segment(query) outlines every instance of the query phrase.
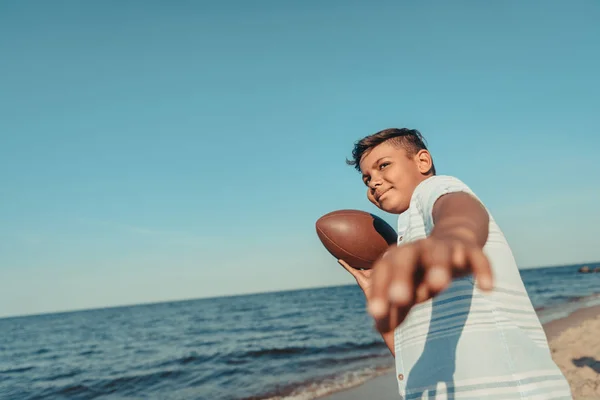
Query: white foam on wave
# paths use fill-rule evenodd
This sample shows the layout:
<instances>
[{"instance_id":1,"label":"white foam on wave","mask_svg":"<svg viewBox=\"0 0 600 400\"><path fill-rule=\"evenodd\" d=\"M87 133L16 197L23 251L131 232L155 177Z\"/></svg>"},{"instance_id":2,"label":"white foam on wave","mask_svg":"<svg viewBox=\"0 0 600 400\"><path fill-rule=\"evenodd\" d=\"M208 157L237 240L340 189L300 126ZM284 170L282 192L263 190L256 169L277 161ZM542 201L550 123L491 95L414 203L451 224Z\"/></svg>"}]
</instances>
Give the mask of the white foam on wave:
<instances>
[{"instance_id":1,"label":"white foam on wave","mask_svg":"<svg viewBox=\"0 0 600 400\"><path fill-rule=\"evenodd\" d=\"M600 305L600 293L595 295L589 296L572 301L551 306L538 311L538 316L542 324L562 318L567 317L574 312L580 309Z\"/></svg>"},{"instance_id":2,"label":"white foam on wave","mask_svg":"<svg viewBox=\"0 0 600 400\"><path fill-rule=\"evenodd\" d=\"M393 369L393 367L388 366L386 367L368 368L357 371L347 372L338 376L326 379L320 382L315 382L299 388L291 393L284 396L279 396L271 397L264 400L311 400L323 397L340 391L349 389L360 385L369 380L387 373Z\"/></svg>"}]
</instances>

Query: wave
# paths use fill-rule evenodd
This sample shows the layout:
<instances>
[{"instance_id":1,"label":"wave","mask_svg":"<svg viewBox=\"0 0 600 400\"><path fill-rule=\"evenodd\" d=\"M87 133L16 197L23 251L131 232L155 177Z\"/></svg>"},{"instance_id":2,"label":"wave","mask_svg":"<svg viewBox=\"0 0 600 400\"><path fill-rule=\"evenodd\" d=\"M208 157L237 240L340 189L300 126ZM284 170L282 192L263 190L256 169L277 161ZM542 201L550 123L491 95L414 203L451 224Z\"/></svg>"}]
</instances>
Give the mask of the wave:
<instances>
[{"instance_id":1,"label":"wave","mask_svg":"<svg viewBox=\"0 0 600 400\"><path fill-rule=\"evenodd\" d=\"M69 384L58 387L48 388L42 393L42 397L47 397L51 398L59 396L96 396L108 394L132 392L140 388L148 389L166 379L174 379L186 373L184 370L164 370L145 374L127 375L111 379L102 379L84 384L83 382Z\"/></svg>"},{"instance_id":2,"label":"wave","mask_svg":"<svg viewBox=\"0 0 600 400\"><path fill-rule=\"evenodd\" d=\"M272 357L296 355L329 354L333 354L342 352L367 350L372 349L385 348L385 344L381 341L373 341L360 344L358 343L346 342L335 346L321 347L312 346L306 347L297 346L278 348L271 348L247 351L239 355L238 357L250 357L254 358L263 357Z\"/></svg>"},{"instance_id":3,"label":"wave","mask_svg":"<svg viewBox=\"0 0 600 400\"><path fill-rule=\"evenodd\" d=\"M162 368L174 365L182 365L199 364L209 362L220 356L219 352L208 355L203 355L196 352L192 352L184 356L169 360L159 363L154 366L156 368Z\"/></svg>"},{"instance_id":4,"label":"wave","mask_svg":"<svg viewBox=\"0 0 600 400\"><path fill-rule=\"evenodd\" d=\"M306 366L308 367L313 366L317 363L320 368L333 367L341 365L346 365L353 364L368 360L370 361L378 359L389 359L390 354L385 347L385 351L379 354L357 355L349 356L345 356L337 358L333 357L324 358L320 358L316 361L312 360L301 361L296 364L298 367L302 367Z\"/></svg>"},{"instance_id":5,"label":"wave","mask_svg":"<svg viewBox=\"0 0 600 400\"><path fill-rule=\"evenodd\" d=\"M78 375L83 371L80 370L73 370L68 372L51 376L42 380L47 381L54 381L59 380L72 378Z\"/></svg>"},{"instance_id":6,"label":"wave","mask_svg":"<svg viewBox=\"0 0 600 400\"><path fill-rule=\"evenodd\" d=\"M28 367L15 368L11 368L4 370L0 370L0 374L9 374L26 372L34 369L36 367L32 366L26 366Z\"/></svg>"},{"instance_id":7,"label":"wave","mask_svg":"<svg viewBox=\"0 0 600 400\"><path fill-rule=\"evenodd\" d=\"M573 303L582 303L582 306L586 306L586 302L595 300L600 298L600 294L591 294L593 295L579 296L570 296L560 295L549 297L550 303L535 307L536 312L546 311L549 309L554 309L563 305L567 305Z\"/></svg>"},{"instance_id":8,"label":"wave","mask_svg":"<svg viewBox=\"0 0 600 400\"><path fill-rule=\"evenodd\" d=\"M83 356L98 355L104 353L102 352L104 351L91 349L92 350L86 350L79 353L78 354L79 356Z\"/></svg>"},{"instance_id":9,"label":"wave","mask_svg":"<svg viewBox=\"0 0 600 400\"><path fill-rule=\"evenodd\" d=\"M240 400L311 400L323 397L331 394L358 386L369 380L387 373L393 370L394 366L381 366L383 367L367 368L357 371L347 372L340 375L330 375L318 380L311 380L295 384L284 386L272 391L256 396L246 397Z\"/></svg>"},{"instance_id":10,"label":"wave","mask_svg":"<svg viewBox=\"0 0 600 400\"><path fill-rule=\"evenodd\" d=\"M557 319L564 318L576 311L583 308L600 305L600 294L594 294L594 295L578 297L569 301L548 305L543 307L535 308L541 323L544 324Z\"/></svg>"}]
</instances>

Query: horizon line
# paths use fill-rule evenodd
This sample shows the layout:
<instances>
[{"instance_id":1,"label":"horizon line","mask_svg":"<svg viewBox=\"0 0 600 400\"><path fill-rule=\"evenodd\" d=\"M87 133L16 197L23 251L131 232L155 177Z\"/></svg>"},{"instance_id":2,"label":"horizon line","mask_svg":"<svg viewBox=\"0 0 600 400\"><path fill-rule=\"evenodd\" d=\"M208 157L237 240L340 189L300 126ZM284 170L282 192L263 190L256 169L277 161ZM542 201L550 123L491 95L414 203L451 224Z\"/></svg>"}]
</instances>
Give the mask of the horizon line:
<instances>
[{"instance_id":1,"label":"horizon line","mask_svg":"<svg viewBox=\"0 0 600 400\"><path fill-rule=\"evenodd\" d=\"M355 286L357 283L349 283L347 284L336 284L320 286L299 287L292 289L275 289L263 291L225 294L175 299L166 300L146 301L113 305L80 308L29 313L0 316L0 320L34 317L52 315L68 314L72 313L94 311L107 310L132 307L164 304L223 298L228 298L257 295L299 291L306 290L321 289L348 286ZM551 268L584 266L590 264L600 264L600 260L570 264L559 264L547 266L525 267L519 269L520 271L529 270Z\"/></svg>"}]
</instances>

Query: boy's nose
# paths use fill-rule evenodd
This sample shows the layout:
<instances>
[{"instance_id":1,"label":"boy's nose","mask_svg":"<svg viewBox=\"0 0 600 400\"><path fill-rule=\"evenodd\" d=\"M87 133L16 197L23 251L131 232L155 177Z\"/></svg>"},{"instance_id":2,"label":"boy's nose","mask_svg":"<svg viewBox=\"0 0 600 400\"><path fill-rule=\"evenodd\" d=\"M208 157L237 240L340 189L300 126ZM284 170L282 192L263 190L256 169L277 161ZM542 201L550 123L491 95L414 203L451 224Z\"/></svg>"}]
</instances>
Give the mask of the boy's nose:
<instances>
[{"instance_id":1,"label":"boy's nose","mask_svg":"<svg viewBox=\"0 0 600 400\"><path fill-rule=\"evenodd\" d=\"M369 182L369 186L371 189L375 189L379 186L381 185L381 179L379 178L371 177L371 179Z\"/></svg>"}]
</instances>

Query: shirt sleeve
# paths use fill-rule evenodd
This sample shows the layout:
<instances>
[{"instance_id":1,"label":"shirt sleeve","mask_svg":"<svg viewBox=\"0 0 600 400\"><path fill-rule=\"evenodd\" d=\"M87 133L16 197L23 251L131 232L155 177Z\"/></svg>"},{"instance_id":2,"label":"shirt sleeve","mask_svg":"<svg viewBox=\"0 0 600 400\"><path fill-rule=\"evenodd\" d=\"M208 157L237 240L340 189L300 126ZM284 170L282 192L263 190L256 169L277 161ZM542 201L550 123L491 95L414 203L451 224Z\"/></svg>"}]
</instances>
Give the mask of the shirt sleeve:
<instances>
[{"instance_id":1,"label":"shirt sleeve","mask_svg":"<svg viewBox=\"0 0 600 400\"><path fill-rule=\"evenodd\" d=\"M423 219L427 236L429 236L434 226L432 213L435 202L442 196L449 193L458 192L465 192L470 194L477 198L470 188L464 183L455 177L449 176L432 176L421 183L416 189L414 199L417 207Z\"/></svg>"}]
</instances>

